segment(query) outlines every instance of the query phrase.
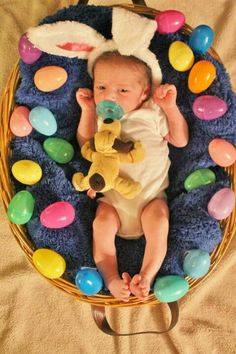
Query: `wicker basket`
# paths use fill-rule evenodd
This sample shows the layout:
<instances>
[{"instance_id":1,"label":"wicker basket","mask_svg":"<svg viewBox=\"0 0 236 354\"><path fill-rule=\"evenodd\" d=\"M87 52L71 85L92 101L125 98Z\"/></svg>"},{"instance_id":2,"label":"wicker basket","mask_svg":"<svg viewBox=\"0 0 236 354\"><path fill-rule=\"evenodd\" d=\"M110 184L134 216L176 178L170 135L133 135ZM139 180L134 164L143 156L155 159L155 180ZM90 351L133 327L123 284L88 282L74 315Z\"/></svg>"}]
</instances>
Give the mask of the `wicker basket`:
<instances>
[{"instance_id":1,"label":"wicker basket","mask_svg":"<svg viewBox=\"0 0 236 354\"><path fill-rule=\"evenodd\" d=\"M8 162L11 155L10 142L12 138L12 134L9 128L9 120L15 105L14 96L19 80L19 66L17 62L11 73L0 103L0 115L1 119L0 132L0 149L1 153L0 162L1 188L1 193L4 206L6 211L11 200L14 194L14 187L11 181ZM78 288L73 284L65 279L61 278L57 279L47 279L50 283L78 300L91 304L94 309L107 306L112 307L130 307L148 305L155 305L160 303L152 293L145 301L141 301L135 297L131 297L129 302L125 303L118 300L111 296L97 294L93 296L88 296L80 292ZM190 290L192 290L206 279L211 273L223 257L236 231L236 222L235 224L236 211L234 207L234 210L228 218L221 222L223 237L221 242L215 249L211 256L211 264L209 272L205 276L200 279L193 279L189 277L185 278L189 281ZM32 260L32 256L34 251L34 247L28 239L24 226L14 224L10 223L11 230L15 238L31 264L34 266ZM159 11L142 5L134 4L136 5L120 5L124 8L139 14L144 14L153 19ZM232 184L232 188L236 193L236 163L234 165L226 169L231 179ZM210 55L219 61L221 61L218 55L212 47L208 52ZM185 24L181 31L186 34L191 34L192 28ZM96 323L104 321L99 313L99 318L95 318ZM115 333L109 333L109 329L104 331L110 335ZM172 322L177 322L176 318ZM159 332L150 332L154 334ZM179 317L176 313L175 316Z\"/></svg>"}]
</instances>

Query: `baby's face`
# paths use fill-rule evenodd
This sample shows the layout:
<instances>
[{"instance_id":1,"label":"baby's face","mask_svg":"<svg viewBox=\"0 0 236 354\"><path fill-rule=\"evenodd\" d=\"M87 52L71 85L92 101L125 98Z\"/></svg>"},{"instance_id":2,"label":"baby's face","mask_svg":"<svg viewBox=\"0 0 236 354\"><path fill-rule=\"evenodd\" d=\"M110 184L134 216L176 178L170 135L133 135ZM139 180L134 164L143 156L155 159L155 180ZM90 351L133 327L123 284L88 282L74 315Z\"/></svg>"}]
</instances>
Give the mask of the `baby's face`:
<instances>
[{"instance_id":1,"label":"baby's face","mask_svg":"<svg viewBox=\"0 0 236 354\"><path fill-rule=\"evenodd\" d=\"M145 80L146 79L142 78L142 73L138 70L128 66L127 63L122 63L103 61L101 61L96 64L94 71L94 99L96 104L104 100L108 100L113 101L120 105L123 109L125 113L132 111L140 107L145 100L148 96L150 88L145 84Z\"/></svg>"}]
</instances>

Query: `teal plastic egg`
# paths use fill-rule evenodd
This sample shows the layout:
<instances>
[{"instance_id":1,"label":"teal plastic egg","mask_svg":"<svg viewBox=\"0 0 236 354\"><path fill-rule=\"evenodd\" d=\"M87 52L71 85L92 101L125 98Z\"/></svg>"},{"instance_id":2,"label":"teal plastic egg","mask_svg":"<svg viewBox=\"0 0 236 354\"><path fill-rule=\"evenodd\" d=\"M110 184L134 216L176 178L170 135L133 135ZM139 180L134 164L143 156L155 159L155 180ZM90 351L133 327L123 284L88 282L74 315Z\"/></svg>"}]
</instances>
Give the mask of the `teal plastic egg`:
<instances>
[{"instance_id":1,"label":"teal plastic egg","mask_svg":"<svg viewBox=\"0 0 236 354\"><path fill-rule=\"evenodd\" d=\"M9 205L8 209L7 214L11 222L15 224L21 225L27 223L31 218L33 214L34 209L35 201L31 193L27 191L24 190L17 193L15 195L12 199Z\"/></svg>"},{"instance_id":2,"label":"teal plastic egg","mask_svg":"<svg viewBox=\"0 0 236 354\"><path fill-rule=\"evenodd\" d=\"M196 188L210 184L215 182L216 181L216 177L214 172L211 170L207 168L202 168L204 169L199 169L193 172L185 179L184 184L186 191L190 191Z\"/></svg>"},{"instance_id":3,"label":"teal plastic egg","mask_svg":"<svg viewBox=\"0 0 236 354\"><path fill-rule=\"evenodd\" d=\"M191 34L189 40L189 44L192 49L196 52L202 54L206 52L210 47L213 41L214 36L214 32L213 31L209 26L205 25L200 25L194 29Z\"/></svg>"},{"instance_id":4,"label":"teal plastic egg","mask_svg":"<svg viewBox=\"0 0 236 354\"><path fill-rule=\"evenodd\" d=\"M43 135L50 136L56 133L57 129L57 123L55 118L53 114L50 110L45 107L41 106L37 106L31 110L29 116L29 120L33 128Z\"/></svg>"},{"instance_id":5,"label":"teal plastic egg","mask_svg":"<svg viewBox=\"0 0 236 354\"><path fill-rule=\"evenodd\" d=\"M186 279L178 275L167 275L169 276L164 276L157 279L154 285L154 293L157 299L162 302L172 302L176 301L181 298L186 294L189 289L189 285Z\"/></svg>"},{"instance_id":6,"label":"teal plastic egg","mask_svg":"<svg viewBox=\"0 0 236 354\"><path fill-rule=\"evenodd\" d=\"M186 275L190 276L194 278L199 278L203 276L208 272L210 265L210 256L208 252L198 249L193 249L195 250L190 250L186 253L183 264L183 269Z\"/></svg>"},{"instance_id":7,"label":"teal plastic egg","mask_svg":"<svg viewBox=\"0 0 236 354\"><path fill-rule=\"evenodd\" d=\"M75 280L76 285L81 291L87 295L92 295L96 294L101 290L103 285L103 281L101 276L96 269L90 268L82 268L77 272Z\"/></svg>"},{"instance_id":8,"label":"teal plastic egg","mask_svg":"<svg viewBox=\"0 0 236 354\"><path fill-rule=\"evenodd\" d=\"M59 138L48 138L44 141L43 145L44 149L51 158L56 162L64 164L70 162L74 155L74 149L72 145L67 141L65 139Z\"/></svg>"}]
</instances>

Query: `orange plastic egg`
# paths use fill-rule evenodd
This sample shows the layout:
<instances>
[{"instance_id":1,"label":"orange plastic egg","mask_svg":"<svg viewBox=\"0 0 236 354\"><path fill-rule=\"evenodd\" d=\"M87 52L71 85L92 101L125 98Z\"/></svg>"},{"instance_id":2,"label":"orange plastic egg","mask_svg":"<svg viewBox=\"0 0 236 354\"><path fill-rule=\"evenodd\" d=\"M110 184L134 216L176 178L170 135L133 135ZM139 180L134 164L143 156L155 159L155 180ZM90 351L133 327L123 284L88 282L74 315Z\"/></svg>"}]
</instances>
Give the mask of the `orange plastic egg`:
<instances>
[{"instance_id":1,"label":"orange plastic egg","mask_svg":"<svg viewBox=\"0 0 236 354\"><path fill-rule=\"evenodd\" d=\"M68 76L68 75L65 69L61 67L57 66L48 66L41 68L35 73L34 78L34 82L36 87L41 91L46 92L50 92L55 90L59 88L64 85L67 80Z\"/></svg>"},{"instance_id":2,"label":"orange plastic egg","mask_svg":"<svg viewBox=\"0 0 236 354\"><path fill-rule=\"evenodd\" d=\"M28 135L32 132L32 127L29 121L29 114L30 112L28 108L24 106L19 106L14 109L14 110L11 116L10 121L10 128L13 134L19 137L23 137Z\"/></svg>"},{"instance_id":3,"label":"orange plastic egg","mask_svg":"<svg viewBox=\"0 0 236 354\"><path fill-rule=\"evenodd\" d=\"M216 76L216 69L214 65L210 62L206 60L202 60L196 63L195 63L191 70L189 74L188 81L188 86L190 91L194 93L198 93L202 92L208 88L212 83L214 80Z\"/></svg>"},{"instance_id":4,"label":"orange plastic egg","mask_svg":"<svg viewBox=\"0 0 236 354\"><path fill-rule=\"evenodd\" d=\"M215 139L214 139L210 142L208 147L209 153L213 161L218 165L222 167L227 167L232 165L236 160L236 150L234 146L230 143L223 139L217 138Z\"/></svg>"}]
</instances>

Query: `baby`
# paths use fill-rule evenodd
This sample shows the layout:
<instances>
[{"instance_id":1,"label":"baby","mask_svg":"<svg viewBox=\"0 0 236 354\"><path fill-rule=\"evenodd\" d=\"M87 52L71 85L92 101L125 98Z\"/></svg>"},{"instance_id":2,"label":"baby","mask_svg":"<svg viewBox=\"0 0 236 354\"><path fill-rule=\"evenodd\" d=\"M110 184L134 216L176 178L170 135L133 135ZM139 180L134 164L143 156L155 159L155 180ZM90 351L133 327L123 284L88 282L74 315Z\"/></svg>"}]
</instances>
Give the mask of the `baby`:
<instances>
[{"instance_id":1,"label":"baby","mask_svg":"<svg viewBox=\"0 0 236 354\"><path fill-rule=\"evenodd\" d=\"M121 120L122 129L121 140L140 140L145 150L145 156L144 161L131 165L122 163L120 167L120 175L141 182L142 190L137 197L131 200L127 200L114 190L107 192L100 198L93 226L93 254L96 265L104 280L106 286L114 297L127 303L131 294L142 300L146 299L156 275L166 255L169 223L169 215L165 192L168 185L168 171L170 164L168 156L168 143L178 147L184 147L188 142L188 128L186 122L176 104L176 98L177 94L175 86L167 84L153 88L151 71L147 64L133 56L122 56L117 51L104 53L96 59L93 67L94 85L93 92L83 87L77 91L76 97L82 111L77 131L77 139L81 147L89 139L91 139L99 128L100 123L96 116L96 105L103 100L109 100L118 103L123 109L125 113ZM115 243L115 235L133 240L145 234L146 243L144 256L140 272L132 277L126 272L120 277L118 272Z\"/></svg>"}]
</instances>

